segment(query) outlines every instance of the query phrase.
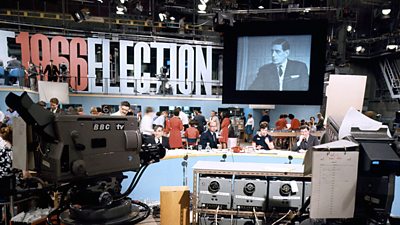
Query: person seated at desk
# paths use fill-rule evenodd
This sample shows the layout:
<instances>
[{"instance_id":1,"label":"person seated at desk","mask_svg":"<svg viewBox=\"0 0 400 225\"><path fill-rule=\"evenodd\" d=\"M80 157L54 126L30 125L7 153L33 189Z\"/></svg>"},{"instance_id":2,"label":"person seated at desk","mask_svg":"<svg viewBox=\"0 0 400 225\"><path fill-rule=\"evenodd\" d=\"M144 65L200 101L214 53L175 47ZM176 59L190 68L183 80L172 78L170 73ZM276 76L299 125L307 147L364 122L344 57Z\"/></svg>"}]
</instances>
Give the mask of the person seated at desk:
<instances>
[{"instance_id":1,"label":"person seated at desk","mask_svg":"<svg viewBox=\"0 0 400 225\"><path fill-rule=\"evenodd\" d=\"M287 120L286 122L285 115L283 114L281 114L275 124L275 130L276 130L280 131L286 129L287 125Z\"/></svg>"},{"instance_id":2,"label":"person seated at desk","mask_svg":"<svg viewBox=\"0 0 400 225\"><path fill-rule=\"evenodd\" d=\"M295 151L302 151L311 149L312 147L320 144L318 139L317 137L310 134L310 130L309 126L305 125L304 125L300 127L300 130L301 134L298 140L294 145L292 149Z\"/></svg>"},{"instance_id":3,"label":"person seated at desk","mask_svg":"<svg viewBox=\"0 0 400 225\"><path fill-rule=\"evenodd\" d=\"M184 136L186 137L188 146L197 146L198 143L197 142L198 137L200 136L199 131L196 127L197 121L192 120L189 122L189 126L191 126L185 130Z\"/></svg>"},{"instance_id":4,"label":"person seated at desk","mask_svg":"<svg viewBox=\"0 0 400 225\"><path fill-rule=\"evenodd\" d=\"M297 131L299 130L301 125L300 121L296 118L295 117L293 114L289 114L289 116L288 116L291 121L290 125L290 129L288 130Z\"/></svg>"},{"instance_id":5,"label":"person seated at desk","mask_svg":"<svg viewBox=\"0 0 400 225\"><path fill-rule=\"evenodd\" d=\"M203 149L207 146L207 143L210 143L210 147L213 148L217 148L218 141L216 133L217 128L217 124L218 123L210 121L212 122L209 122L208 130L202 133L200 137L200 145L201 145Z\"/></svg>"},{"instance_id":6,"label":"person seated at desk","mask_svg":"<svg viewBox=\"0 0 400 225\"><path fill-rule=\"evenodd\" d=\"M163 136L163 127L160 125L155 125L154 128L154 134L146 137L145 141L144 141L145 143L156 144L162 144L163 147L169 149L170 147L169 142L169 138L165 136Z\"/></svg>"},{"instance_id":7,"label":"person seated at desk","mask_svg":"<svg viewBox=\"0 0 400 225\"><path fill-rule=\"evenodd\" d=\"M262 149L267 150L271 150L275 148L273 142L272 138L269 134L268 136L268 124L265 122L264 122L260 124L259 132L253 137L252 144L253 147L258 150Z\"/></svg>"}]
</instances>

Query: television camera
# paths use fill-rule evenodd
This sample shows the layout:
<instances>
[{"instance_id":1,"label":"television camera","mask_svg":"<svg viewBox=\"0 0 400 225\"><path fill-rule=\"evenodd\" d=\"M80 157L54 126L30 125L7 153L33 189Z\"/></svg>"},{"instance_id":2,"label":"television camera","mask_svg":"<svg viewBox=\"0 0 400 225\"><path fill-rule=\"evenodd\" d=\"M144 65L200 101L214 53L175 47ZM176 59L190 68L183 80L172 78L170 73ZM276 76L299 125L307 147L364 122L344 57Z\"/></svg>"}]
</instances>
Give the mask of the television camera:
<instances>
[{"instance_id":1,"label":"television camera","mask_svg":"<svg viewBox=\"0 0 400 225\"><path fill-rule=\"evenodd\" d=\"M68 65L65 63L61 63L59 67L60 73L60 78L60 82L65 82L69 83L70 75L68 68Z\"/></svg>"},{"instance_id":2,"label":"television camera","mask_svg":"<svg viewBox=\"0 0 400 225\"><path fill-rule=\"evenodd\" d=\"M32 101L25 91L21 96L11 93L6 96L6 104L17 111L27 125L27 137L19 137L28 139L28 151L35 151L35 167L38 177L47 183L43 189L59 194L59 205L48 217L49 222L55 217L64 224L134 224L146 218L151 210L145 204L132 200L128 197L135 187L149 164L157 162L165 156L165 149L160 145L152 145L142 144L142 137L139 131L136 117L105 116L55 115ZM127 190L122 193L121 182L125 177L122 172L131 171L137 172ZM13 133L22 133L15 130L16 125Z\"/></svg>"},{"instance_id":3,"label":"television camera","mask_svg":"<svg viewBox=\"0 0 400 225\"><path fill-rule=\"evenodd\" d=\"M160 94L167 95L165 94L172 95L173 93L172 86L169 81L168 76L168 68L165 66L164 66L160 68L160 74L156 74L156 76L161 82L161 84L157 93Z\"/></svg>"}]
</instances>

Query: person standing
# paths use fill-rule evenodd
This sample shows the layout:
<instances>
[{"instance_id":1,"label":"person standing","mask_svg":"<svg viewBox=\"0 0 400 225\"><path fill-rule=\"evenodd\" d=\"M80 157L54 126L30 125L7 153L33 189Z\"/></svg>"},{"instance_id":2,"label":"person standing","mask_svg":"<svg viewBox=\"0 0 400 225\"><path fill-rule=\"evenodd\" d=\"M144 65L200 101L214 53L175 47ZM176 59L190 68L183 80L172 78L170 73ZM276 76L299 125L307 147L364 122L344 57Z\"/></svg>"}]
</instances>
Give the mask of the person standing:
<instances>
[{"instance_id":1,"label":"person standing","mask_svg":"<svg viewBox=\"0 0 400 225\"><path fill-rule=\"evenodd\" d=\"M183 124L180 118L179 117L179 112L181 112L177 109L174 110L174 115L170 120L170 128L171 126L170 133L169 142L171 149L182 148L182 140L181 131L184 129Z\"/></svg>"},{"instance_id":2,"label":"person standing","mask_svg":"<svg viewBox=\"0 0 400 225\"><path fill-rule=\"evenodd\" d=\"M179 117L181 120L183 124L184 128L185 131L189 126L189 120L188 116L185 112L184 113L180 107L176 108L179 110Z\"/></svg>"},{"instance_id":3,"label":"person standing","mask_svg":"<svg viewBox=\"0 0 400 225\"><path fill-rule=\"evenodd\" d=\"M245 125L245 135L246 133L245 141L247 142L251 142L254 130L254 120L252 116L253 115L249 113L248 116L247 121Z\"/></svg>"},{"instance_id":4,"label":"person standing","mask_svg":"<svg viewBox=\"0 0 400 225\"><path fill-rule=\"evenodd\" d=\"M12 130L11 126L1 127L0 132L1 143L0 150L0 178L1 178L5 176L11 175L12 167L12 149L11 151L12 145Z\"/></svg>"},{"instance_id":5,"label":"person standing","mask_svg":"<svg viewBox=\"0 0 400 225\"><path fill-rule=\"evenodd\" d=\"M198 125L197 128L200 134L204 132L205 128L204 128L206 124L206 120L204 116L202 114L200 110L195 110L194 113L195 115L193 120L196 121L197 121Z\"/></svg>"},{"instance_id":6,"label":"person standing","mask_svg":"<svg viewBox=\"0 0 400 225\"><path fill-rule=\"evenodd\" d=\"M151 107L146 107L145 115L143 116L141 121L140 124L140 132L144 135L150 136L153 135L153 108Z\"/></svg>"},{"instance_id":7,"label":"person standing","mask_svg":"<svg viewBox=\"0 0 400 225\"><path fill-rule=\"evenodd\" d=\"M17 83L18 80L18 82L20 87L24 86L24 77L25 79L23 67L21 62L17 57L13 55L9 61L7 62L7 66L6 68L8 72L8 76L5 77L5 84L8 85L13 85Z\"/></svg>"},{"instance_id":8,"label":"person standing","mask_svg":"<svg viewBox=\"0 0 400 225\"><path fill-rule=\"evenodd\" d=\"M4 118L3 123L4 123L9 126L12 126L13 122L13 120L14 118L19 116L19 115L16 110L13 109L9 107L4 114Z\"/></svg>"},{"instance_id":9,"label":"person standing","mask_svg":"<svg viewBox=\"0 0 400 225\"><path fill-rule=\"evenodd\" d=\"M31 61L29 64L28 70L26 71L28 76L29 80L30 89L36 91L37 89L37 80L38 72L36 67Z\"/></svg>"},{"instance_id":10,"label":"person standing","mask_svg":"<svg viewBox=\"0 0 400 225\"><path fill-rule=\"evenodd\" d=\"M130 109L130 103L127 101L122 101L120 104L119 109L120 110L116 112L111 114L111 116L126 116Z\"/></svg>"},{"instance_id":11,"label":"person standing","mask_svg":"<svg viewBox=\"0 0 400 225\"><path fill-rule=\"evenodd\" d=\"M216 111L212 110L210 115L209 122L215 122L216 124L216 131L220 131L220 122L218 117Z\"/></svg>"},{"instance_id":12,"label":"person standing","mask_svg":"<svg viewBox=\"0 0 400 225\"><path fill-rule=\"evenodd\" d=\"M310 128L311 131L316 131L316 126L315 117L313 116L311 116L309 122L307 123Z\"/></svg>"},{"instance_id":13,"label":"person standing","mask_svg":"<svg viewBox=\"0 0 400 225\"><path fill-rule=\"evenodd\" d=\"M290 54L290 46L288 41L284 39L278 39L272 42L271 53L272 62L268 64L262 66L259 70L256 78L250 86L248 90L258 90L281 91L304 91L308 90L308 86L309 80L308 70L306 64L303 62L287 59Z\"/></svg>"},{"instance_id":14,"label":"person standing","mask_svg":"<svg viewBox=\"0 0 400 225\"><path fill-rule=\"evenodd\" d=\"M320 131L325 130L324 123L324 118L321 113L318 113L317 115L318 121L316 125L317 132L318 131Z\"/></svg>"},{"instance_id":15,"label":"person standing","mask_svg":"<svg viewBox=\"0 0 400 225\"><path fill-rule=\"evenodd\" d=\"M221 143L222 147L222 149L226 149L227 147L228 138L229 132L229 126L231 123L228 112L224 112L226 113L222 113L223 119L221 124L221 128L219 142Z\"/></svg>"},{"instance_id":16,"label":"person standing","mask_svg":"<svg viewBox=\"0 0 400 225\"><path fill-rule=\"evenodd\" d=\"M163 127L165 127L165 120L168 115L166 111L162 111L158 117L154 119L153 124L153 126L159 125Z\"/></svg>"},{"instance_id":17,"label":"person standing","mask_svg":"<svg viewBox=\"0 0 400 225\"><path fill-rule=\"evenodd\" d=\"M164 136L168 136L170 132L171 128L170 121L169 112L166 111L165 115L165 119L163 127L164 127Z\"/></svg>"},{"instance_id":18,"label":"person standing","mask_svg":"<svg viewBox=\"0 0 400 225\"><path fill-rule=\"evenodd\" d=\"M48 81L52 81L57 82L59 74L60 74L58 68L54 65L53 64L53 60L50 60L50 63L45 67L44 74L48 73L47 74L48 78Z\"/></svg>"},{"instance_id":19,"label":"person standing","mask_svg":"<svg viewBox=\"0 0 400 225\"><path fill-rule=\"evenodd\" d=\"M267 122L268 124L270 123L270 119L269 112L268 110L263 110L262 113L262 117L259 124L261 124L263 122Z\"/></svg>"},{"instance_id":20,"label":"person standing","mask_svg":"<svg viewBox=\"0 0 400 225\"><path fill-rule=\"evenodd\" d=\"M0 109L0 127L1 127L5 119L5 115Z\"/></svg>"}]
</instances>

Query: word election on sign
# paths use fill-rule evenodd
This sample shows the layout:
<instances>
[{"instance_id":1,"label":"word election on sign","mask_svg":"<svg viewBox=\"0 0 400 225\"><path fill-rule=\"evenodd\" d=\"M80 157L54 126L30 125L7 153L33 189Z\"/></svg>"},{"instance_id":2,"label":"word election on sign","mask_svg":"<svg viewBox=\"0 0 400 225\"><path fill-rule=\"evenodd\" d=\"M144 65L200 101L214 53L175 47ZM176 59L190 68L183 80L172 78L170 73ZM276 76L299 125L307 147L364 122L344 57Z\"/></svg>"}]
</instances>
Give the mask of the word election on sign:
<instances>
[{"instance_id":1,"label":"word election on sign","mask_svg":"<svg viewBox=\"0 0 400 225\"><path fill-rule=\"evenodd\" d=\"M184 95L191 95L195 89L195 95L212 95L212 47L196 45L179 45L175 43L135 42L121 39L118 43L119 59L118 63L119 67L119 86L110 85L111 73L110 62L111 48L109 39L70 37L57 36L51 37L41 34L30 34L26 32L20 32L17 36L15 32L0 30L0 60L6 62L9 58L10 39L14 39L20 46L22 64L27 68L29 60L36 65L41 64L44 68L52 58L54 65L66 64L70 73L70 86L77 91L96 93L103 93L104 89L111 93L149 93L151 84L156 84L157 91L161 84L159 80L143 69L143 65L155 65L157 69L163 67L165 61L169 60L169 77L173 90L173 94L180 93ZM101 80L102 86L96 85L96 80ZM128 58L133 58L133 63L128 63ZM200 92L204 84L204 93ZM132 82L135 87L127 84ZM156 57L150 55L154 52ZM168 60L164 55L169 55Z\"/></svg>"}]
</instances>

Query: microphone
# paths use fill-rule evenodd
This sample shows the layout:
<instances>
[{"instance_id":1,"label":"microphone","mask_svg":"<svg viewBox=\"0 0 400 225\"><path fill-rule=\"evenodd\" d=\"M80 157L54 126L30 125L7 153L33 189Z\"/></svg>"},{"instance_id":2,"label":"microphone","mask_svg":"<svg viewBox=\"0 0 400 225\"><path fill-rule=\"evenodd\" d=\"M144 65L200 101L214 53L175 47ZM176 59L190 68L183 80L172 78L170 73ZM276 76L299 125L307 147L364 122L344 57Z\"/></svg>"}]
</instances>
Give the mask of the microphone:
<instances>
[{"instance_id":1,"label":"microphone","mask_svg":"<svg viewBox=\"0 0 400 225\"><path fill-rule=\"evenodd\" d=\"M293 157L294 156L290 155L289 154L288 159L289 160L288 164L291 164L292 159L293 161Z\"/></svg>"},{"instance_id":2,"label":"microphone","mask_svg":"<svg viewBox=\"0 0 400 225\"><path fill-rule=\"evenodd\" d=\"M225 162L227 157L227 156L228 155L224 154L223 153L222 158L220 161L221 162Z\"/></svg>"}]
</instances>

